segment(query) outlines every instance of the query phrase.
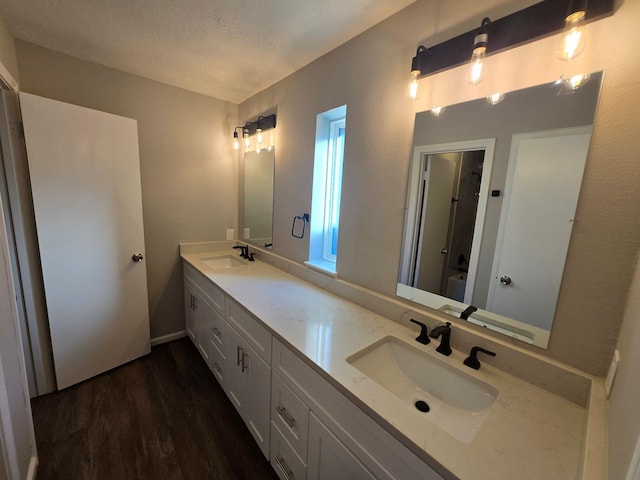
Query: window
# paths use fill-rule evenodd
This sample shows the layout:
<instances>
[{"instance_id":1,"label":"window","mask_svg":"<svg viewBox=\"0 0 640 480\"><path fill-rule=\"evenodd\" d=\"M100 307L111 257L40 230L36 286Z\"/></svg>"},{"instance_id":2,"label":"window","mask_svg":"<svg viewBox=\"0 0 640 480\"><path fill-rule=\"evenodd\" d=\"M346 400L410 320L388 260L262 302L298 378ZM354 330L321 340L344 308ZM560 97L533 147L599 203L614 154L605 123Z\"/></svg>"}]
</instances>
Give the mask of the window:
<instances>
[{"instance_id":1,"label":"window","mask_svg":"<svg viewBox=\"0 0 640 480\"><path fill-rule=\"evenodd\" d=\"M310 246L309 265L330 273L335 273L338 244L341 186L346 124L346 104L318 115L317 119L316 138L310 231Z\"/></svg>"}]
</instances>

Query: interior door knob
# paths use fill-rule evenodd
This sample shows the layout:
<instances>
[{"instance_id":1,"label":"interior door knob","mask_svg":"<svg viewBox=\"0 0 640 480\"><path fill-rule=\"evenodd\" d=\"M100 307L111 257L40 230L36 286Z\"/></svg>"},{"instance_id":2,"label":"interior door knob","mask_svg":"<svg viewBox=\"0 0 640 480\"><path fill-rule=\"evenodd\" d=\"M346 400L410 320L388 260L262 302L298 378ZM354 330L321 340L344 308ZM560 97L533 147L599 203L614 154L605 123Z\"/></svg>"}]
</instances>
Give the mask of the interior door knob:
<instances>
[{"instance_id":1,"label":"interior door knob","mask_svg":"<svg viewBox=\"0 0 640 480\"><path fill-rule=\"evenodd\" d=\"M505 275L505 276L500 277L500 283L505 286L509 286L512 282L512 279L508 276Z\"/></svg>"},{"instance_id":2,"label":"interior door knob","mask_svg":"<svg viewBox=\"0 0 640 480\"><path fill-rule=\"evenodd\" d=\"M132 260L137 263L138 262L140 262L144 258L142 254L140 253L136 253L131 256Z\"/></svg>"},{"instance_id":3,"label":"interior door knob","mask_svg":"<svg viewBox=\"0 0 640 480\"><path fill-rule=\"evenodd\" d=\"M449 253L448 249L444 248L442 249L441 250L441 254L447 254Z\"/></svg>"}]
</instances>

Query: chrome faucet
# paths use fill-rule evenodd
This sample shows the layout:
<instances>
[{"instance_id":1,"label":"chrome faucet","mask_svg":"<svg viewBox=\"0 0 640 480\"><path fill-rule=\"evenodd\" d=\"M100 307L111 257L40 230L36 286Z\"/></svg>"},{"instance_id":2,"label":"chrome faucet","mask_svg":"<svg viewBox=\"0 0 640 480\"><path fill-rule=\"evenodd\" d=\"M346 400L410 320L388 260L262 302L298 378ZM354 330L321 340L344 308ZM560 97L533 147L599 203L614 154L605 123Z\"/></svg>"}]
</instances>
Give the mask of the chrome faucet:
<instances>
[{"instance_id":1,"label":"chrome faucet","mask_svg":"<svg viewBox=\"0 0 640 480\"><path fill-rule=\"evenodd\" d=\"M445 325L441 325L437 327L432 330L429 336L435 339L442 337L440 344L436 349L437 352L443 355L447 356L451 355L452 351L450 346L451 328L450 329L451 323L447 321Z\"/></svg>"}]
</instances>

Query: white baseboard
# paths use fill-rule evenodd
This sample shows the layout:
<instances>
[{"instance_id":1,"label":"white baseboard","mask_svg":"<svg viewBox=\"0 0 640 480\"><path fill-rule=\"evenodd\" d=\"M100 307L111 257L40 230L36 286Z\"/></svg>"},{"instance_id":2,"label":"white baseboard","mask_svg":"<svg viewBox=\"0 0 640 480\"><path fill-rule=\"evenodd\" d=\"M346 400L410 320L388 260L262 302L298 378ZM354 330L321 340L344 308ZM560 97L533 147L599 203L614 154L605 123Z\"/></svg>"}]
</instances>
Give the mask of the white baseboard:
<instances>
[{"instance_id":1,"label":"white baseboard","mask_svg":"<svg viewBox=\"0 0 640 480\"><path fill-rule=\"evenodd\" d=\"M158 337L152 338L150 342L152 347L161 344L173 341L187 336L186 329L181 331L175 332L170 334Z\"/></svg>"},{"instance_id":2,"label":"white baseboard","mask_svg":"<svg viewBox=\"0 0 640 480\"><path fill-rule=\"evenodd\" d=\"M36 478L37 473L38 459L36 455L35 454L31 456L27 476L27 480L35 480Z\"/></svg>"}]
</instances>

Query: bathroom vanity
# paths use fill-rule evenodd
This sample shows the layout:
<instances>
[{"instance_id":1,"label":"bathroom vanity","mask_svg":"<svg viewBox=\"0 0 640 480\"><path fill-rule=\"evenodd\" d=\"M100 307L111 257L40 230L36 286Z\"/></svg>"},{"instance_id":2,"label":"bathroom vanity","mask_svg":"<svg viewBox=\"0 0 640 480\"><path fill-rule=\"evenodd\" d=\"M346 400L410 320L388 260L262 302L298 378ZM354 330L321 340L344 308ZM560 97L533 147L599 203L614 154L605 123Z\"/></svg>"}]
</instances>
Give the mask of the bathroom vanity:
<instances>
[{"instance_id":1,"label":"bathroom vanity","mask_svg":"<svg viewBox=\"0 0 640 480\"><path fill-rule=\"evenodd\" d=\"M340 478L349 470L352 478L416 479L601 479L604 466L599 450L603 437L604 389L600 380L557 365L559 378L574 378L568 383L585 386L580 390L555 388L552 380L543 388L491 365L491 359L481 358L482 366L477 372L462 364L468 352L454 351L449 357L436 353L437 339L427 345L417 344L415 326L390 320L262 261L271 254L260 252L257 262L239 261L237 250L210 248L181 246L184 269L187 332L243 419L260 447L282 480ZM415 408L419 399L429 407L427 412ZM459 331L454 325L452 339Z\"/></svg>"}]
</instances>

